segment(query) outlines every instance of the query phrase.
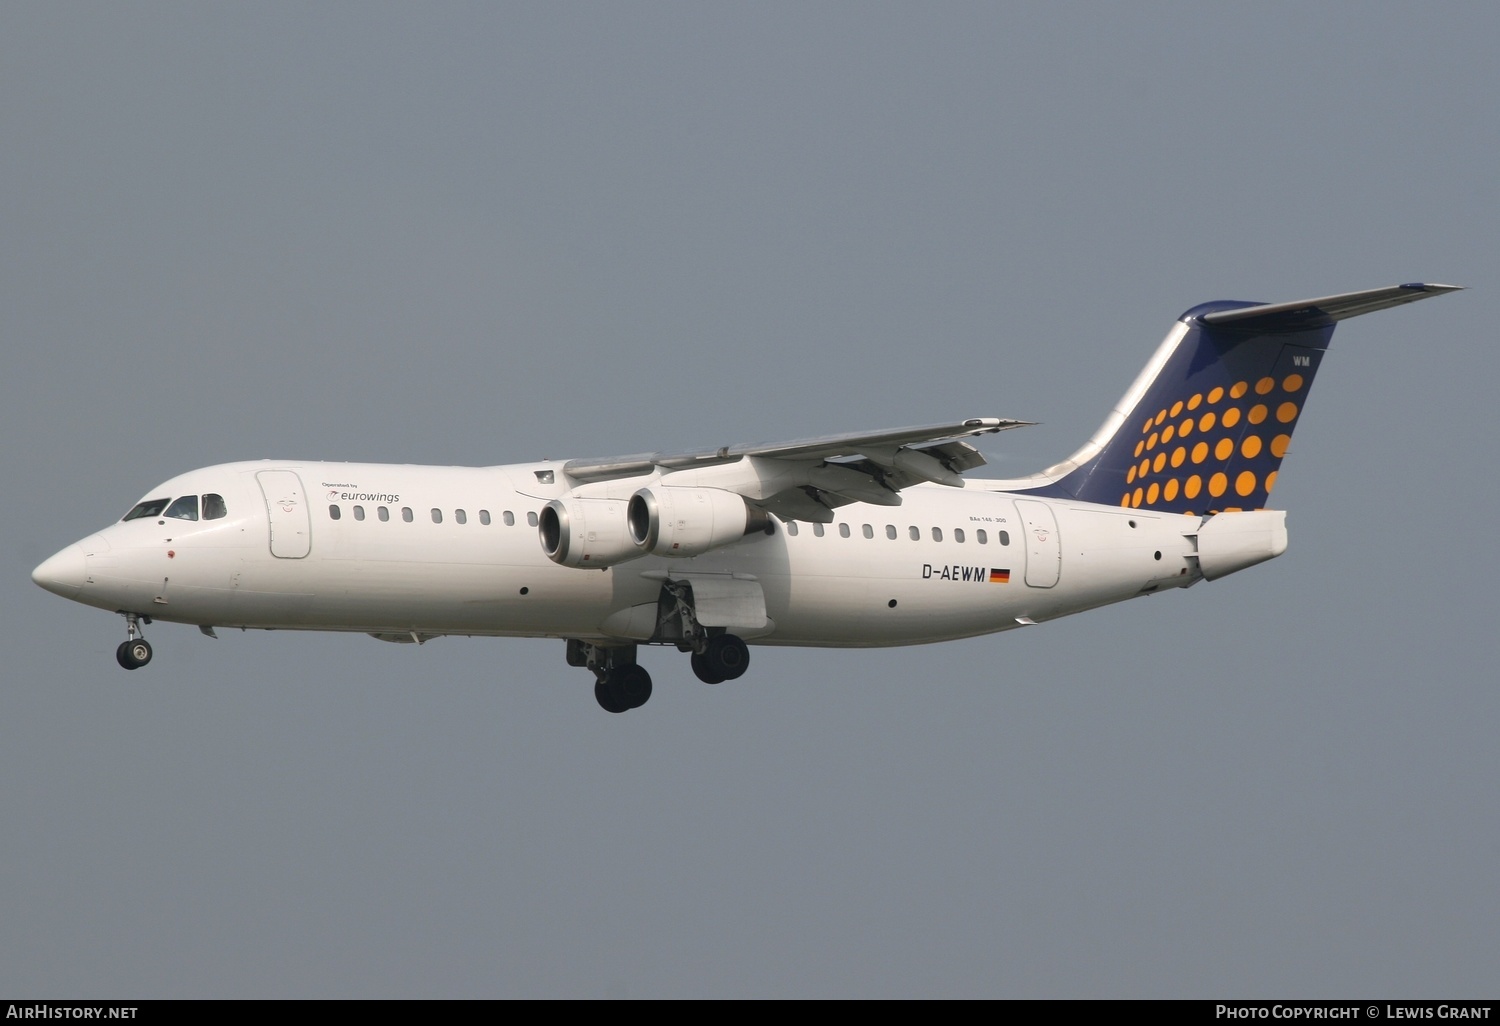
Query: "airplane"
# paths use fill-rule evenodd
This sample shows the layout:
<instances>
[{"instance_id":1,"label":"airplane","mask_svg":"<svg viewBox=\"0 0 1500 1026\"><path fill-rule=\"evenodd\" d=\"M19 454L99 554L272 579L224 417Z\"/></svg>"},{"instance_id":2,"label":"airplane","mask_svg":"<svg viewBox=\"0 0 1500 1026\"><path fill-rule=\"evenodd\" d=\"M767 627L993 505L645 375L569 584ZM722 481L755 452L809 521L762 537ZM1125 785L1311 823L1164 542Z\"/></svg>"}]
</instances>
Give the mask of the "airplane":
<instances>
[{"instance_id":1,"label":"airplane","mask_svg":"<svg viewBox=\"0 0 1500 1026\"><path fill-rule=\"evenodd\" d=\"M642 645L676 646L705 684L736 680L748 669L749 644L828 647L915 645L1012 630L1127 599L1212 581L1282 554L1288 546L1284 512L1266 505L1337 321L1458 290L1457 286L1414 283L1286 303L1210 302L1186 310L1100 428L1071 457L1030 476L1002 481L961 476L986 462L967 439L1024 426L1025 421L990 417L775 443L475 468L263 460L197 469L155 487L118 522L59 551L32 571L35 583L64 598L124 615L127 636L116 651L118 665L134 671L153 659L142 629L157 620L216 628L365 632L380 640L419 644L443 635L564 638L567 664L593 672L597 703L613 714L644 706L654 686L636 657Z\"/></svg>"}]
</instances>

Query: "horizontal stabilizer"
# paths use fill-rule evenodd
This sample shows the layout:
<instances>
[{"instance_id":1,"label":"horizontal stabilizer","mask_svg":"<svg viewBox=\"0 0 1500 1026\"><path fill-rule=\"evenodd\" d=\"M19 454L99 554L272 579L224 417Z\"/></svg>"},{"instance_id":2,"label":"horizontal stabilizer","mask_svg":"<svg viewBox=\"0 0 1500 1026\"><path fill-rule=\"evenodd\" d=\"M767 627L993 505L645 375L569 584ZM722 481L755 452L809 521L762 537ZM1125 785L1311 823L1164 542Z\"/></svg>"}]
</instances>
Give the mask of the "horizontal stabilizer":
<instances>
[{"instance_id":1,"label":"horizontal stabilizer","mask_svg":"<svg viewBox=\"0 0 1500 1026\"><path fill-rule=\"evenodd\" d=\"M1285 332L1323 326L1338 321L1463 289L1459 286L1413 283L1284 303L1251 305L1233 309L1220 309L1198 315L1198 319L1213 326L1260 332Z\"/></svg>"}]
</instances>

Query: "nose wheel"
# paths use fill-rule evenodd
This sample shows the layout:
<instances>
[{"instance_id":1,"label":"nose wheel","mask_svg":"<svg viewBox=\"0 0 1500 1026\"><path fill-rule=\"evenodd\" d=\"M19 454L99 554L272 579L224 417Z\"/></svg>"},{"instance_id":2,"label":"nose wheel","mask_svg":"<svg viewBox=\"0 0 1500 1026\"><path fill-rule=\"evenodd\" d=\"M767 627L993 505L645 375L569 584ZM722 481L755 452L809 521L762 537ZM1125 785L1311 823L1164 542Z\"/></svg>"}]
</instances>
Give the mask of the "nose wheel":
<instances>
[{"instance_id":1,"label":"nose wheel","mask_svg":"<svg viewBox=\"0 0 1500 1026\"><path fill-rule=\"evenodd\" d=\"M123 669L132 670L142 667L150 662L153 654L152 646L143 637L140 627L140 617L135 613L126 614L128 639L117 647L116 660Z\"/></svg>"},{"instance_id":2,"label":"nose wheel","mask_svg":"<svg viewBox=\"0 0 1500 1026\"><path fill-rule=\"evenodd\" d=\"M151 645L142 638L123 642L117 647L116 658L120 666L128 670L134 670L149 663L153 654Z\"/></svg>"}]
</instances>

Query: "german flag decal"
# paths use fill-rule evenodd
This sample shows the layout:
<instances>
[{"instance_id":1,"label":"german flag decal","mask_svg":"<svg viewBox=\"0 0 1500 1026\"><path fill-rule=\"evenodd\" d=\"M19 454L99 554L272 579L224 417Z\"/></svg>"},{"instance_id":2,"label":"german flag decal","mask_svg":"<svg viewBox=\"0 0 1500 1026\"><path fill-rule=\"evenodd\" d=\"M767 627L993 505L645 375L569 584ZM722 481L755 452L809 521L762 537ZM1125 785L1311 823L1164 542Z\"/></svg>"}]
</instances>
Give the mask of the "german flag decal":
<instances>
[{"instance_id":1,"label":"german flag decal","mask_svg":"<svg viewBox=\"0 0 1500 1026\"><path fill-rule=\"evenodd\" d=\"M989 583L1008 584L1010 580L1010 570L1001 568L991 568L989 575Z\"/></svg>"}]
</instances>

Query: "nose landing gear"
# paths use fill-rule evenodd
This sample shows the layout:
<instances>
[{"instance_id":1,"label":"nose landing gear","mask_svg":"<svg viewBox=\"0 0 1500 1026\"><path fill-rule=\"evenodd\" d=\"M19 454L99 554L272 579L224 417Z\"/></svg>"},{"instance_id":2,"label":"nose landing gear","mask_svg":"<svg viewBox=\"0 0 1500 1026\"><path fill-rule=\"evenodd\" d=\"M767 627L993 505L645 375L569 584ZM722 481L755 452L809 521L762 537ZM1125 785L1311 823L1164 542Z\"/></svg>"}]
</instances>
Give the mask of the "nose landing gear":
<instances>
[{"instance_id":1,"label":"nose landing gear","mask_svg":"<svg viewBox=\"0 0 1500 1026\"><path fill-rule=\"evenodd\" d=\"M151 660L153 654L152 647L144 638L140 628L140 621L150 622L149 617L143 618L134 613L126 613L128 639L117 647L116 658L119 665L124 669L133 670L148 664Z\"/></svg>"}]
</instances>

